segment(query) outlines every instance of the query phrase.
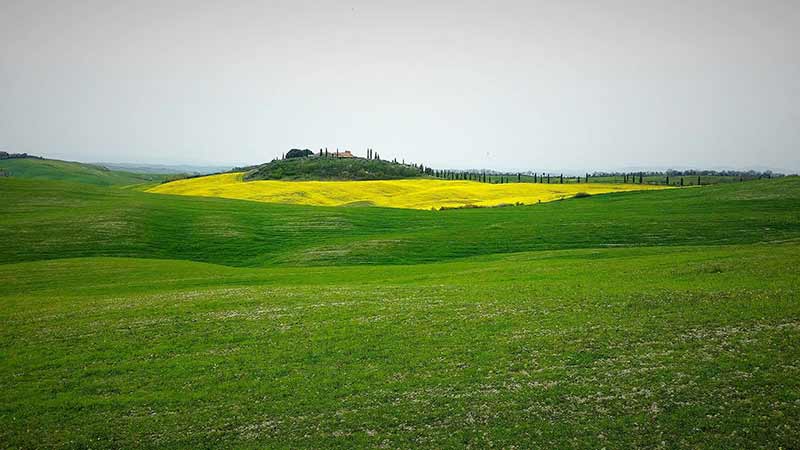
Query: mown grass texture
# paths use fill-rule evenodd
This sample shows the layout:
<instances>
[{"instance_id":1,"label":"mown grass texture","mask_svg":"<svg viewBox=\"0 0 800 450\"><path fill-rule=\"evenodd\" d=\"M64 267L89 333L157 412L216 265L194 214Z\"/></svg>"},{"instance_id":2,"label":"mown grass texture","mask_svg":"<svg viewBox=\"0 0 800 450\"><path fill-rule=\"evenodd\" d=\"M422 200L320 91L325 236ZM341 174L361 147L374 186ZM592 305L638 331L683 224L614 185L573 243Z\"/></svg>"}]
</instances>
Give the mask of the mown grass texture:
<instances>
[{"instance_id":1,"label":"mown grass texture","mask_svg":"<svg viewBox=\"0 0 800 450\"><path fill-rule=\"evenodd\" d=\"M769 245L582 250L528 253L413 266L245 269L188 262L94 258L5 265L0 278L3 362L0 366L0 442L9 447L351 448L356 447L598 447L789 448L800 439L799 312L796 244Z\"/></svg>"}]
</instances>

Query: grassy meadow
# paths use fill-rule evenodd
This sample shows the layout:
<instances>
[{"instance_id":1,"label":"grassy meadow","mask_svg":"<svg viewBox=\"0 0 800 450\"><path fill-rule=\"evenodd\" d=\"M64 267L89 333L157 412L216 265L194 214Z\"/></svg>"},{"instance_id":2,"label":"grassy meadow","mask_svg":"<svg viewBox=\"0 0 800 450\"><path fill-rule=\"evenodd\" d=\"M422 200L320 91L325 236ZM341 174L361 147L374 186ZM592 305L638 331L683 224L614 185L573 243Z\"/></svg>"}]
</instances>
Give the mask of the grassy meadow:
<instances>
[{"instance_id":1,"label":"grassy meadow","mask_svg":"<svg viewBox=\"0 0 800 450\"><path fill-rule=\"evenodd\" d=\"M77 183L83 183L101 186L127 187L147 183L157 183L169 179L170 175L137 173L114 170L110 170L102 166L61 160L28 158L16 158L0 160L0 169L10 177L48 181L55 180Z\"/></svg>"},{"instance_id":2,"label":"grassy meadow","mask_svg":"<svg viewBox=\"0 0 800 450\"><path fill-rule=\"evenodd\" d=\"M433 211L426 208L309 206L204 196L155 193L89 183L0 177L0 448L548 448L794 448L800 440L800 178L791 177L679 189L614 192L526 206ZM175 188L193 179L158 186Z\"/></svg>"}]
</instances>

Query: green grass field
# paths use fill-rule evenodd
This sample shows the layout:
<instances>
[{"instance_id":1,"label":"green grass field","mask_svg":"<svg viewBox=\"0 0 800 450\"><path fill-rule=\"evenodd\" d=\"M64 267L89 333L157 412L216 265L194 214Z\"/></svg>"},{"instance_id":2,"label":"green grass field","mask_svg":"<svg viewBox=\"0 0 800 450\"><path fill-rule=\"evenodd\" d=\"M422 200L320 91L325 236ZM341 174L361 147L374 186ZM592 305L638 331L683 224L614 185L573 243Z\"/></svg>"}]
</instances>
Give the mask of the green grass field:
<instances>
[{"instance_id":1,"label":"green grass field","mask_svg":"<svg viewBox=\"0 0 800 450\"><path fill-rule=\"evenodd\" d=\"M102 166L73 162L48 159L23 158L19 159L12 159L0 160L0 170L10 177L27 179L44 180L57 180L78 183L85 183L100 186L112 186L123 187L145 183L157 183L169 179L169 175L155 174L145 174L114 170L110 170Z\"/></svg>"},{"instance_id":2,"label":"green grass field","mask_svg":"<svg viewBox=\"0 0 800 450\"><path fill-rule=\"evenodd\" d=\"M426 211L380 208L326 208L150 194L136 190L57 181L3 178L0 188L0 448L490 448L795 448L800 437L800 178L786 178L661 191L601 195L530 206L466 210Z\"/></svg>"}]
</instances>

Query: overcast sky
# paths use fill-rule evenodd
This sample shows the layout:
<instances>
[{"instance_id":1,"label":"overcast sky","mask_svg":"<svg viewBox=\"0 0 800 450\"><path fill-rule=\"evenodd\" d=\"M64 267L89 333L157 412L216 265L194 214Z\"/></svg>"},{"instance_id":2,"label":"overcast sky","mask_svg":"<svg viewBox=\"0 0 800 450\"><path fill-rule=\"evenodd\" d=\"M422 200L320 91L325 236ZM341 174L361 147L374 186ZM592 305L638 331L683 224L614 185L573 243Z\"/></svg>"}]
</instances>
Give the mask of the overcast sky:
<instances>
[{"instance_id":1,"label":"overcast sky","mask_svg":"<svg viewBox=\"0 0 800 450\"><path fill-rule=\"evenodd\" d=\"M531 1L224 1L0 0L0 149L82 161L219 164L259 163L292 148L340 148L362 153L369 145L385 158L403 158L435 167L521 169L608 169L634 167L708 167L800 169L800 0Z\"/></svg>"}]
</instances>

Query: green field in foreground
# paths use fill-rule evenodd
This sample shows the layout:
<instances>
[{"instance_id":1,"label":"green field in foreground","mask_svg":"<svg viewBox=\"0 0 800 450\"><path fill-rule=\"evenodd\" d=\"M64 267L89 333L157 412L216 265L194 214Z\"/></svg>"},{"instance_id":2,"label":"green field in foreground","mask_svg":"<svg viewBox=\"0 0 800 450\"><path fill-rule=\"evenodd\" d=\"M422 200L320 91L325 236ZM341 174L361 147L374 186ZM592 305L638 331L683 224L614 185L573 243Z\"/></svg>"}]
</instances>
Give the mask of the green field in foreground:
<instances>
[{"instance_id":1,"label":"green field in foreground","mask_svg":"<svg viewBox=\"0 0 800 450\"><path fill-rule=\"evenodd\" d=\"M524 253L414 266L246 269L189 262L94 258L5 265L0 273L0 347L0 440L4 447L167 447L206 448L501 447L536 448L575 447L790 448L800 440L800 313L797 244L584 250Z\"/></svg>"},{"instance_id":2,"label":"green field in foreground","mask_svg":"<svg viewBox=\"0 0 800 450\"><path fill-rule=\"evenodd\" d=\"M0 178L0 448L343 448L366 447L407 448L631 448L793 448L800 437L800 178L787 178L662 191L601 195L531 206L467 210L425 211L379 208L327 208L173 196L58 181Z\"/></svg>"}]
</instances>

